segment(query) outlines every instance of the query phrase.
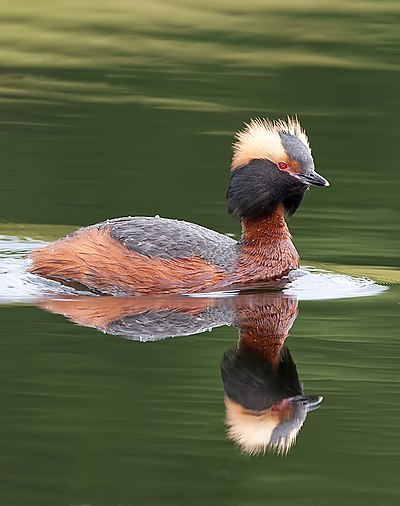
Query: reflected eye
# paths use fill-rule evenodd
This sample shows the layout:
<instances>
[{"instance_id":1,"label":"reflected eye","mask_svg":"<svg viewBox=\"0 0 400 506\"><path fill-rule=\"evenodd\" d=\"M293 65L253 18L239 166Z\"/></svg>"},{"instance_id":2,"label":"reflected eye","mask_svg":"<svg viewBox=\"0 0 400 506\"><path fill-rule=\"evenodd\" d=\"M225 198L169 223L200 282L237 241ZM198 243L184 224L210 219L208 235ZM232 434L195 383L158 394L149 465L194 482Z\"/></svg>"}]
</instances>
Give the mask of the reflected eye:
<instances>
[{"instance_id":1,"label":"reflected eye","mask_svg":"<svg viewBox=\"0 0 400 506\"><path fill-rule=\"evenodd\" d=\"M284 170L286 170L288 167L286 163L284 162L279 162L278 165L279 169Z\"/></svg>"}]
</instances>

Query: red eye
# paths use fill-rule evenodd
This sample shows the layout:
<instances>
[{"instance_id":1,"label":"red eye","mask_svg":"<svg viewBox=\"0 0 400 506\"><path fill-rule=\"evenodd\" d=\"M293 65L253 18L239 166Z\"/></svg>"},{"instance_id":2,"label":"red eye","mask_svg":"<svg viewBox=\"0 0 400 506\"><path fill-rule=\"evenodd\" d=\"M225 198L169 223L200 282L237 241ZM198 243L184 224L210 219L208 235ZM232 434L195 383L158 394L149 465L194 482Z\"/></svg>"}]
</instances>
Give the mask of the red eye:
<instances>
[{"instance_id":1,"label":"red eye","mask_svg":"<svg viewBox=\"0 0 400 506\"><path fill-rule=\"evenodd\" d=\"M278 166L281 170L286 170L288 167L286 163L284 162L280 162L279 161Z\"/></svg>"}]
</instances>

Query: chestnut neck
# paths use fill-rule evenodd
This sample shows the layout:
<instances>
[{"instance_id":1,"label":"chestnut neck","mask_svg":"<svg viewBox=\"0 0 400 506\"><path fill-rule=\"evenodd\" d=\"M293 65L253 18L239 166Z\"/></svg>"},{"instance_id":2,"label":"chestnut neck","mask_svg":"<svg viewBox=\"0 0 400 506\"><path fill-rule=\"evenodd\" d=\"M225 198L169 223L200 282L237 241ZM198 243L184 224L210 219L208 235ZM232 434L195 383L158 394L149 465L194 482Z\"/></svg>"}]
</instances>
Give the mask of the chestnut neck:
<instances>
[{"instance_id":1,"label":"chestnut neck","mask_svg":"<svg viewBox=\"0 0 400 506\"><path fill-rule=\"evenodd\" d=\"M272 238L277 239L290 239L291 235L286 223L284 213L284 206L280 203L271 215L265 217L253 218L244 217L242 220L242 242L259 242L270 241Z\"/></svg>"},{"instance_id":2,"label":"chestnut neck","mask_svg":"<svg viewBox=\"0 0 400 506\"><path fill-rule=\"evenodd\" d=\"M277 335L260 335L248 329L243 329L240 334L238 349L242 351L246 350L252 350L263 357L266 361L270 362L273 369L277 369L279 364L281 350L287 336L287 334Z\"/></svg>"},{"instance_id":3,"label":"chestnut neck","mask_svg":"<svg viewBox=\"0 0 400 506\"><path fill-rule=\"evenodd\" d=\"M237 313L237 325L239 329L239 339L238 348L241 350L250 349L263 356L265 360L269 361L274 369L278 367L280 358L280 353L290 329L296 319L298 312L298 303L296 299L282 297L280 291L276 294L271 294L266 302L261 305L253 308L238 308Z\"/></svg>"},{"instance_id":4,"label":"chestnut neck","mask_svg":"<svg viewBox=\"0 0 400 506\"><path fill-rule=\"evenodd\" d=\"M238 244L238 258L228 280L231 285L239 286L279 279L287 275L290 271L299 267L299 256L291 240L291 235L285 222L283 205L279 205L271 215L259 218L242 218L242 237Z\"/></svg>"}]
</instances>

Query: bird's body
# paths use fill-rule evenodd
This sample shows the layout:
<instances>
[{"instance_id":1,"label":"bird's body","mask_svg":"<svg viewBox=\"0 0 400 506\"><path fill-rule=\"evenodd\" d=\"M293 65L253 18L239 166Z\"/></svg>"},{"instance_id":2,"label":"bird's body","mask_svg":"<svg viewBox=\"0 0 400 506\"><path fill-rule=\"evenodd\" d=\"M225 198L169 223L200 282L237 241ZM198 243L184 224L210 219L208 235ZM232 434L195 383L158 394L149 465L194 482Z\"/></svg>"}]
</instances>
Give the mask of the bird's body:
<instances>
[{"instance_id":1,"label":"bird's body","mask_svg":"<svg viewBox=\"0 0 400 506\"><path fill-rule=\"evenodd\" d=\"M242 287L261 282L281 278L299 266L299 258L285 221L285 213L294 214L309 184L326 185L327 181L315 172L306 137L296 120L272 123L265 120L255 120L238 134L232 165L232 173L227 195L229 212L242 221L242 239L238 241L219 233L192 223L162 218L129 217L110 220L81 229L31 254L32 262L30 272L66 284L108 294L190 293Z\"/></svg>"}]
</instances>

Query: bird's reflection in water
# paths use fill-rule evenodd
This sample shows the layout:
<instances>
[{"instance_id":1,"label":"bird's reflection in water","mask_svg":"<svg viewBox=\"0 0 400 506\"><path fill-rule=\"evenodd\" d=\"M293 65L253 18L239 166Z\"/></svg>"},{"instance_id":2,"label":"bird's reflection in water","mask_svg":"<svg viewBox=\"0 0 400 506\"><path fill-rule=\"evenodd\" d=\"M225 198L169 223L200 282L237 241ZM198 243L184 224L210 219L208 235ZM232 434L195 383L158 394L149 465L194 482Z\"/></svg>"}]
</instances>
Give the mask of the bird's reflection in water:
<instances>
[{"instance_id":1,"label":"bird's reflection in water","mask_svg":"<svg viewBox=\"0 0 400 506\"><path fill-rule=\"evenodd\" d=\"M284 343L289 331L297 316L297 299L284 297L282 293L269 293L261 298L249 299L246 303L237 305L235 313L235 325L239 330L239 340L236 346L225 353L221 363L221 370L225 393L227 435L247 454L257 454L272 450L279 454L287 454L294 443L309 411L318 407L322 400L322 396L305 396L300 382L295 364L288 349Z\"/></svg>"},{"instance_id":2,"label":"bird's reflection in water","mask_svg":"<svg viewBox=\"0 0 400 506\"><path fill-rule=\"evenodd\" d=\"M297 316L298 310L297 300L286 296L281 292L241 294L229 297L191 297L179 296L147 297L76 297L72 299L44 299L37 305L51 312L62 314L79 325L93 327L103 332L141 341L155 341L174 336L192 335L222 325L235 325L239 331L239 339L236 346L226 351L221 362L221 372L225 394L227 435L246 453L253 455L271 450L279 454L287 454L296 439L309 411L318 407L322 400L322 396L305 396L294 362L288 349L284 343L289 331Z\"/></svg>"}]
</instances>

